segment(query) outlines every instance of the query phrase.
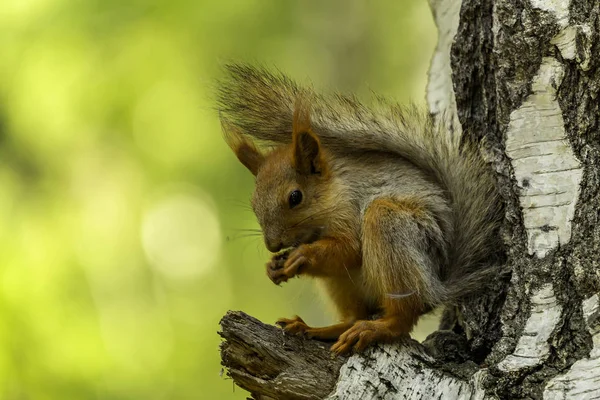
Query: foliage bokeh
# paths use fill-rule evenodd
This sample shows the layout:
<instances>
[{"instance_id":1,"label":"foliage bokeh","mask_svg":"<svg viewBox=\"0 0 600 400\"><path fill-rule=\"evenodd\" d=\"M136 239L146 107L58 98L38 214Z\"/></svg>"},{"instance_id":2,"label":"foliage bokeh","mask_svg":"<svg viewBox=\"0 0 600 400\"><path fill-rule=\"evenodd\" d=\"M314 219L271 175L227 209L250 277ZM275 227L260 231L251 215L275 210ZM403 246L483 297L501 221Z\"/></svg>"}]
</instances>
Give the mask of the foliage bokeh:
<instances>
[{"instance_id":1,"label":"foliage bokeh","mask_svg":"<svg viewBox=\"0 0 600 400\"><path fill-rule=\"evenodd\" d=\"M253 180L224 145L211 99L211 86L223 61L240 60L276 66L303 82L308 78L317 86L368 95L370 89L401 100L423 103L427 68L435 43L435 30L427 3L422 0L389 1L284 1L230 0L220 2L181 0L3 0L0 4L0 318L0 399L152 399L245 398L245 393L220 375L218 321L228 309L241 309L266 321L299 313L312 324L326 324L332 317L310 282L296 280L280 288L270 283L263 270L268 255L260 238L239 230L258 227L247 205Z\"/></svg>"}]
</instances>

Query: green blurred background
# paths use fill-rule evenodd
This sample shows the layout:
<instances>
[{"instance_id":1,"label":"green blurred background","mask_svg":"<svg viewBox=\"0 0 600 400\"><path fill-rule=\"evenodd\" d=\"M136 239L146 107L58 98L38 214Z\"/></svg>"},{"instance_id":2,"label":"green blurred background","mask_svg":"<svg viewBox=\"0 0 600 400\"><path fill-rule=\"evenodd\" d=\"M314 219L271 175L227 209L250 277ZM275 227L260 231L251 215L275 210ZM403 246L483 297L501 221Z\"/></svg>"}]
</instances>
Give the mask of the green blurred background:
<instances>
[{"instance_id":1,"label":"green blurred background","mask_svg":"<svg viewBox=\"0 0 600 400\"><path fill-rule=\"evenodd\" d=\"M253 181L224 144L211 100L211 86L223 61L240 60L276 66L303 82L310 78L317 86L367 94L371 89L404 101L423 103L427 69L437 36L426 0L380 1L320 1L230 0L218 2L183 0L1 0L0 11L0 399L200 399L245 398L246 393L220 374L218 321L228 309L240 309L270 323L279 317L299 314L312 324L325 324L334 318L310 281L296 280L281 287L274 286L263 273L268 254L259 237L247 237L239 230L258 226L247 207ZM432 324L424 323L415 335L420 338Z\"/></svg>"}]
</instances>

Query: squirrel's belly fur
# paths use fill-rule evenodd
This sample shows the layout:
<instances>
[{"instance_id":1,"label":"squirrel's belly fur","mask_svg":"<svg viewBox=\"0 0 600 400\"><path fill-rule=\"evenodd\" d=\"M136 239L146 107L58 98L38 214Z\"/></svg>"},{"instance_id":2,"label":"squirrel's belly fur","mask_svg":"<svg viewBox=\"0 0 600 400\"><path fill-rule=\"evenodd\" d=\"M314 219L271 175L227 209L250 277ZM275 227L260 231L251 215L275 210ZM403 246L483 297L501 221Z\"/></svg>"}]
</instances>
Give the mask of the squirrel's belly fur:
<instances>
[{"instance_id":1,"label":"squirrel's belly fur","mask_svg":"<svg viewBox=\"0 0 600 400\"><path fill-rule=\"evenodd\" d=\"M298 274L321 277L340 313L343 322L326 328L310 328L300 319L282 320L287 330L324 338L340 338L332 349L337 352L360 350L372 342L389 341L409 332L420 315L436 306L457 301L482 289L498 271L497 257L502 246L497 232L502 212L493 177L474 144L461 143L459 136L442 125L435 125L428 114L378 99L373 107L368 106L351 97L336 94L327 96L317 93L310 87L302 87L283 75L244 65L229 65L219 88L219 110L226 139L240 160L257 178L252 205L263 230L266 246L273 252L292 247L285 257L275 256L267 267L268 277L278 284ZM260 151L253 142L271 145L268 152ZM374 313L380 313L380 318L367 322Z\"/></svg>"}]
</instances>

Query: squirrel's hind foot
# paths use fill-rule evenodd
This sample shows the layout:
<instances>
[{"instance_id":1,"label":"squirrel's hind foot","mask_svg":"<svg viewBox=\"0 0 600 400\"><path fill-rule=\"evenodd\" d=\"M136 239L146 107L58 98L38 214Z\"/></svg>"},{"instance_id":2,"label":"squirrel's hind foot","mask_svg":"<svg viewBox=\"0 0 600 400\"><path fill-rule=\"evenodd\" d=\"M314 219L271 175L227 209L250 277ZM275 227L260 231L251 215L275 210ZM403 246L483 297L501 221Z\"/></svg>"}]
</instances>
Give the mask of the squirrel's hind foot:
<instances>
[{"instance_id":1,"label":"squirrel's hind foot","mask_svg":"<svg viewBox=\"0 0 600 400\"><path fill-rule=\"evenodd\" d=\"M310 339L314 339L328 341L337 340L343 332L349 329L352 325L354 321L349 321L325 327L317 327L317 328L308 326L298 315L291 319L281 318L275 323L279 326L286 332L293 334L300 335Z\"/></svg>"},{"instance_id":2,"label":"squirrel's hind foot","mask_svg":"<svg viewBox=\"0 0 600 400\"><path fill-rule=\"evenodd\" d=\"M372 321L366 320L362 320L358 321L341 335L336 343L331 347L331 351L338 354L346 354L352 351L356 353L361 352L371 345L377 343L382 343L391 342L408 335L400 330L395 329L397 324L389 318L385 318Z\"/></svg>"}]
</instances>

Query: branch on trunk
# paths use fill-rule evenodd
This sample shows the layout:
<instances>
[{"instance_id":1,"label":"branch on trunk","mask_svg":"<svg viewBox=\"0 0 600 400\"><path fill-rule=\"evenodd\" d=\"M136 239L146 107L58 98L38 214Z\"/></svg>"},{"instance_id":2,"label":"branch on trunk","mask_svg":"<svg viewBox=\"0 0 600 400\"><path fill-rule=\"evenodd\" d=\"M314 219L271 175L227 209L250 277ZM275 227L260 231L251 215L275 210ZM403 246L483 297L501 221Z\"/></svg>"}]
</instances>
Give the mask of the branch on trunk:
<instances>
[{"instance_id":1,"label":"branch on trunk","mask_svg":"<svg viewBox=\"0 0 600 400\"><path fill-rule=\"evenodd\" d=\"M308 340L301 337L285 334L283 330L273 326L264 324L258 320L242 312L230 310L222 319L220 323L222 330L219 335L226 340L221 345L222 365L228 369L228 374L237 385L251 392L254 398L261 399L275 398L294 399L322 399L333 391L340 369L346 358L337 356L333 357L328 344L314 340Z\"/></svg>"},{"instance_id":2,"label":"branch on trunk","mask_svg":"<svg viewBox=\"0 0 600 400\"><path fill-rule=\"evenodd\" d=\"M229 311L221 321L221 336L225 339L221 347L222 364L227 368L228 374L237 385L249 391L257 399L321 399L329 396L333 399L357 398L364 399L377 399L389 392L399 396L441 396L445 398L469 394L482 396L481 383L487 373L481 371L475 375L478 366L468 360L468 347L463 336L447 331L439 331L431 335L422 345L413 340L406 340L399 344L376 346L359 355L348 358L332 356L327 343L286 334L280 329L263 323L243 312Z\"/></svg>"}]
</instances>

